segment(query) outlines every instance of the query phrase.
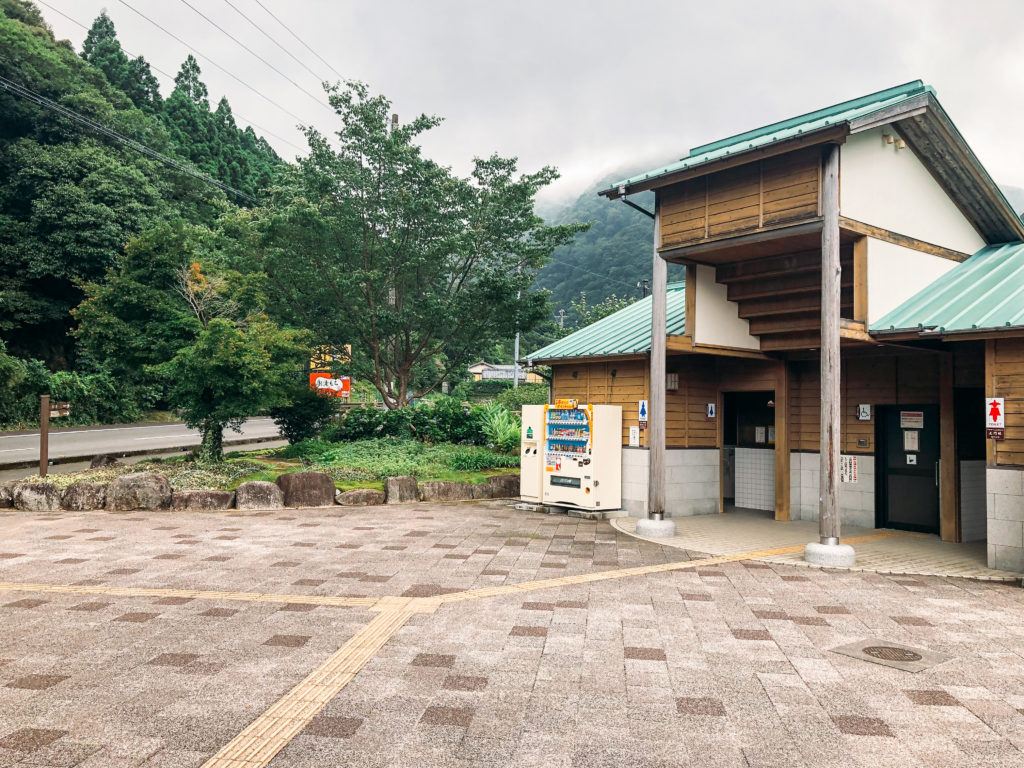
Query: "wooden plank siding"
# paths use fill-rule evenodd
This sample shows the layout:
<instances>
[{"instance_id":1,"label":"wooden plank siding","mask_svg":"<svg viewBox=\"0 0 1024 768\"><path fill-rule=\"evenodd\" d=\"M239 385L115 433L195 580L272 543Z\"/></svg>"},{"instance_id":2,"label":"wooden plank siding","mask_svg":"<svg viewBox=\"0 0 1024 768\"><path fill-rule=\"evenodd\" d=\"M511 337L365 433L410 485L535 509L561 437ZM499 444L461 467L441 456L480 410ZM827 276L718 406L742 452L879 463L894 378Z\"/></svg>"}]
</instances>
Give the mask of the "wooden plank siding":
<instances>
[{"instance_id":1,"label":"wooden plank siding","mask_svg":"<svg viewBox=\"0 0 1024 768\"><path fill-rule=\"evenodd\" d=\"M988 440L989 466L1024 466L1024 339L1018 338L992 339L987 342L986 357L986 397L1005 397L1005 439L1000 441Z\"/></svg>"},{"instance_id":2,"label":"wooden plank siding","mask_svg":"<svg viewBox=\"0 0 1024 768\"><path fill-rule=\"evenodd\" d=\"M552 369L552 398L575 398L581 403L610 404L622 406L623 425L622 444L627 446L629 426L638 426L638 401L648 398L649 387L648 378L649 365L646 360L555 365ZM645 445L645 437L642 433L641 444Z\"/></svg>"},{"instance_id":3,"label":"wooden plank siding","mask_svg":"<svg viewBox=\"0 0 1024 768\"><path fill-rule=\"evenodd\" d=\"M660 248L698 243L704 239L755 232L762 228L814 218L819 214L819 198L821 163L819 147L810 147L786 154L731 168L674 185L658 192L661 213Z\"/></svg>"}]
</instances>

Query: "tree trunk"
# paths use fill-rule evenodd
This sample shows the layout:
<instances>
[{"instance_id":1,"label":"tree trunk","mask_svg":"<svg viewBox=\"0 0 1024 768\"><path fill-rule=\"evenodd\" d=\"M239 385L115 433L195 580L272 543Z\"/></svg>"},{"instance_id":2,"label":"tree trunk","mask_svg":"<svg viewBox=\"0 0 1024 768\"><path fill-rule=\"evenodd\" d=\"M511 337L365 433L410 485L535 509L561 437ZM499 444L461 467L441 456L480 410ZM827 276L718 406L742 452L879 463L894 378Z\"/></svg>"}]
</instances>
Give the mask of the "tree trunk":
<instances>
[{"instance_id":1,"label":"tree trunk","mask_svg":"<svg viewBox=\"0 0 1024 768\"><path fill-rule=\"evenodd\" d=\"M198 455L199 461L210 462L220 462L223 458L223 425L218 422L207 421L203 423L201 429L202 437L202 441L199 447Z\"/></svg>"}]
</instances>

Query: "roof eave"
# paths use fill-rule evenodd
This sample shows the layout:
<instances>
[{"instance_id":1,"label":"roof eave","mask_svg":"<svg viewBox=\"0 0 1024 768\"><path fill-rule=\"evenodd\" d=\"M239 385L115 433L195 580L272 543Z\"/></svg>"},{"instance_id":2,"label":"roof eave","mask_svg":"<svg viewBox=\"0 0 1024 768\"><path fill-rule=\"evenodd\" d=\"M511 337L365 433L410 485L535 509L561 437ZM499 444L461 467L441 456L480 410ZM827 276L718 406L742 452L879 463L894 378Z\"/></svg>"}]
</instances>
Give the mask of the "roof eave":
<instances>
[{"instance_id":1,"label":"roof eave","mask_svg":"<svg viewBox=\"0 0 1024 768\"><path fill-rule=\"evenodd\" d=\"M598 196L603 196L611 200L629 195L670 185L692 178L706 175L715 171L748 163L760 159L786 153L795 149L816 144L843 142L849 133L849 125L844 122L825 126L817 130L743 150L683 169L671 171L656 175L627 186L614 186L599 192Z\"/></svg>"}]
</instances>

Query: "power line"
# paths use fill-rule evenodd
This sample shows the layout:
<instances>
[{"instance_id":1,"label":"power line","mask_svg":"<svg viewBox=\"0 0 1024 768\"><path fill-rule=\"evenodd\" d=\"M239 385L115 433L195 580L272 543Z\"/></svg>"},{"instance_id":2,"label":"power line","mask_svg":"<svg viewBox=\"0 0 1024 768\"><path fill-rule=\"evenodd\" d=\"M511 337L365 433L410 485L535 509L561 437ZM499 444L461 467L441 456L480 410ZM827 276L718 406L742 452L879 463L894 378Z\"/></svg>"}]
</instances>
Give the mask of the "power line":
<instances>
[{"instance_id":1,"label":"power line","mask_svg":"<svg viewBox=\"0 0 1024 768\"><path fill-rule=\"evenodd\" d=\"M233 35L203 13L194 6L187 0L179 0L185 5L202 18L242 48L274 71L316 102L321 106L333 111L328 103L306 89L301 85L250 48Z\"/></svg>"},{"instance_id":2,"label":"power line","mask_svg":"<svg viewBox=\"0 0 1024 768\"><path fill-rule=\"evenodd\" d=\"M322 57L283 22L259 0L254 0L259 6L311 53L331 70L335 75L344 80L344 76L339 72L328 62Z\"/></svg>"},{"instance_id":3,"label":"power line","mask_svg":"<svg viewBox=\"0 0 1024 768\"><path fill-rule=\"evenodd\" d=\"M214 186L225 192L233 194L254 204L260 203L257 199L201 172L180 161L163 154L96 121L35 92L24 86L0 75L0 88L54 111L66 118L79 123L105 136L121 143L140 154L163 163L192 178Z\"/></svg>"},{"instance_id":4,"label":"power line","mask_svg":"<svg viewBox=\"0 0 1024 768\"><path fill-rule=\"evenodd\" d=\"M225 3L270 41L301 66L321 83L327 80L309 67L300 59L293 54L260 26L234 4L229 0L224 0Z\"/></svg>"},{"instance_id":5,"label":"power line","mask_svg":"<svg viewBox=\"0 0 1024 768\"><path fill-rule=\"evenodd\" d=\"M300 124L304 122L301 118L275 101L228 70L206 55L191 46L179 37L155 21L139 11L124 0L117 1L183 45L197 55L204 59L275 107L297 120Z\"/></svg>"},{"instance_id":6,"label":"power line","mask_svg":"<svg viewBox=\"0 0 1024 768\"><path fill-rule=\"evenodd\" d=\"M585 273L603 278L606 280L629 287L631 291L636 289L638 286L619 279L613 278L607 275L596 272L589 268L587 268ZM568 267L574 271L583 271L580 265L561 260L550 255L549 260L555 263Z\"/></svg>"},{"instance_id":7,"label":"power line","mask_svg":"<svg viewBox=\"0 0 1024 768\"><path fill-rule=\"evenodd\" d=\"M299 151L303 151L305 148L299 146L251 120L242 114L235 112L236 116L258 130L267 135L273 137ZM43 0L35 0L61 16L72 23L84 29L89 30L89 26L75 19L58 9ZM151 69L166 77L170 82L174 83L174 76L163 70L151 62L147 62ZM122 46L124 53L131 57L137 57L132 52Z\"/></svg>"}]
</instances>

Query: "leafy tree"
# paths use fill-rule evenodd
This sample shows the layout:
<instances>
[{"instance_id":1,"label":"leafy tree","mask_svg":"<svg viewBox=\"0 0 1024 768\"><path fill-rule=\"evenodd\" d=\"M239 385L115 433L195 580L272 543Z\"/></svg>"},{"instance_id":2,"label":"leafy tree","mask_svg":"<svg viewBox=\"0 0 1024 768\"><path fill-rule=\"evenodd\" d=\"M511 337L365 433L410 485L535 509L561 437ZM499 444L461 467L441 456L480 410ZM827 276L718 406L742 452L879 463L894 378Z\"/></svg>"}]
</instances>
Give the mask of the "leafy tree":
<instances>
[{"instance_id":1,"label":"leafy tree","mask_svg":"<svg viewBox=\"0 0 1024 768\"><path fill-rule=\"evenodd\" d=\"M184 347L158 369L168 382L170 400L180 411L187 424L202 431L202 442L198 454L202 460L219 462L223 456L223 433L225 428L238 428L247 416L267 410L287 400L306 352L299 332L283 329L264 319L236 322L217 316L205 325L192 344Z\"/></svg>"},{"instance_id":2,"label":"leafy tree","mask_svg":"<svg viewBox=\"0 0 1024 768\"><path fill-rule=\"evenodd\" d=\"M637 299L626 297L620 297L613 292L594 305L589 303L586 292L581 292L578 298L572 301L571 305L577 319L576 328L583 328L632 304Z\"/></svg>"},{"instance_id":3,"label":"leafy tree","mask_svg":"<svg viewBox=\"0 0 1024 768\"><path fill-rule=\"evenodd\" d=\"M94 21L83 43L82 58L104 73L109 82L126 94L135 106L149 113L155 113L159 111L162 101L157 80L143 57L130 60L120 45L113 22L104 10Z\"/></svg>"},{"instance_id":4,"label":"leafy tree","mask_svg":"<svg viewBox=\"0 0 1024 768\"><path fill-rule=\"evenodd\" d=\"M553 249L572 238L579 226L547 227L534 212L534 195L558 175L550 167L531 174L518 174L516 160L497 157L476 160L470 178L461 178L423 156L416 139L439 122L435 117L421 116L406 124L390 126L391 104L385 97L372 95L363 83L330 90L330 99L341 121L337 151L315 130L308 131L310 153L290 175L273 208L265 213L266 246L263 261L281 315L312 331L324 343L353 346L349 372L373 382L389 408L403 407L414 397L431 391L485 348L519 328L529 329L548 313L544 295L529 291L533 278Z\"/></svg>"}]
</instances>

